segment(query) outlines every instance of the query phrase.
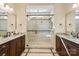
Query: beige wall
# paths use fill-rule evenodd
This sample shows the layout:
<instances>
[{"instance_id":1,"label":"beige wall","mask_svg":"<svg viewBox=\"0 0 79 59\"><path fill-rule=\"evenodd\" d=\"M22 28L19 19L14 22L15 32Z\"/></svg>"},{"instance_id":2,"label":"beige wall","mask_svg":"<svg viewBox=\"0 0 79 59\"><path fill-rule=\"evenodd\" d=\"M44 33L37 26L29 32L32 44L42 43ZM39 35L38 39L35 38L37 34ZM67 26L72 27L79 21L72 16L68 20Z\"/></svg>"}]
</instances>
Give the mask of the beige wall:
<instances>
[{"instance_id":1,"label":"beige wall","mask_svg":"<svg viewBox=\"0 0 79 59\"><path fill-rule=\"evenodd\" d=\"M11 31L15 31L15 15L9 14L8 15L8 31L13 32Z\"/></svg>"},{"instance_id":2,"label":"beige wall","mask_svg":"<svg viewBox=\"0 0 79 59\"><path fill-rule=\"evenodd\" d=\"M15 4L15 13L17 17L17 31L23 33L27 34L26 35L26 45L28 43L27 32L27 22L25 10L26 6L26 4ZM20 25L21 23L22 25L23 26Z\"/></svg>"},{"instance_id":3,"label":"beige wall","mask_svg":"<svg viewBox=\"0 0 79 59\"><path fill-rule=\"evenodd\" d=\"M54 18L55 28L55 32L58 33L64 33L65 31L65 10L63 5L61 4L55 4L54 6L55 10L54 8L55 14ZM61 24L63 25L60 25Z\"/></svg>"},{"instance_id":4,"label":"beige wall","mask_svg":"<svg viewBox=\"0 0 79 59\"><path fill-rule=\"evenodd\" d=\"M15 11L13 12L9 12L8 15L8 26L7 27L8 31L11 31L9 32L14 31L15 31L15 14L14 16ZM12 4L7 4L12 8L14 8L14 5ZM12 24L13 24L13 25L12 26Z\"/></svg>"}]
</instances>

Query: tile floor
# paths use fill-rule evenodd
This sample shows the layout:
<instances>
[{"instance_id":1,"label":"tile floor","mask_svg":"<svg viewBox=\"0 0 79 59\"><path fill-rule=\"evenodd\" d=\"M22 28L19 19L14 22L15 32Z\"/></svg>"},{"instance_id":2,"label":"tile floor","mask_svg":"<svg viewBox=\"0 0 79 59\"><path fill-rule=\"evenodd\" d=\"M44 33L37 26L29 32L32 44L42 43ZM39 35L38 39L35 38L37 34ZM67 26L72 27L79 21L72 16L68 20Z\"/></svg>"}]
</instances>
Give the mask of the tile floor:
<instances>
[{"instance_id":1,"label":"tile floor","mask_svg":"<svg viewBox=\"0 0 79 59\"><path fill-rule=\"evenodd\" d=\"M57 55L56 50L55 52L52 46L51 39L46 37L42 37L42 35L40 35L38 36L32 37L30 36L31 39L28 40L30 40L28 44L28 45L25 50L22 54L21 56L58 56L58 53ZM39 38L39 36L40 36L40 37Z\"/></svg>"},{"instance_id":2,"label":"tile floor","mask_svg":"<svg viewBox=\"0 0 79 59\"><path fill-rule=\"evenodd\" d=\"M32 48L34 49L25 49L23 53L22 52L21 56L58 56L57 52L52 49L36 49Z\"/></svg>"}]
</instances>

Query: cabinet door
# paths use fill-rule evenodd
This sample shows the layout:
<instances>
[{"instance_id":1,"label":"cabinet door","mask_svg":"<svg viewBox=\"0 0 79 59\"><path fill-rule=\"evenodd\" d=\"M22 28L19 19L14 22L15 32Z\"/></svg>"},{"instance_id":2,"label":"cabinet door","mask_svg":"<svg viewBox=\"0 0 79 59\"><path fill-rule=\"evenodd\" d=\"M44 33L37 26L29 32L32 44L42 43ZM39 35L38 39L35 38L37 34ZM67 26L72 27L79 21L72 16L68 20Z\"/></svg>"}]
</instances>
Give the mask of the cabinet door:
<instances>
[{"instance_id":1,"label":"cabinet door","mask_svg":"<svg viewBox=\"0 0 79 59\"><path fill-rule=\"evenodd\" d=\"M22 48L21 47L21 38L19 38L21 37L17 38L16 47L17 45L16 51L18 57L22 52L21 51Z\"/></svg>"},{"instance_id":2,"label":"cabinet door","mask_svg":"<svg viewBox=\"0 0 79 59\"><path fill-rule=\"evenodd\" d=\"M62 50L61 47L61 41L59 37L57 35L56 38L56 49L57 51L61 51Z\"/></svg>"},{"instance_id":3,"label":"cabinet door","mask_svg":"<svg viewBox=\"0 0 79 59\"><path fill-rule=\"evenodd\" d=\"M7 43L0 45L0 56L9 56L9 43L7 41Z\"/></svg>"},{"instance_id":4,"label":"cabinet door","mask_svg":"<svg viewBox=\"0 0 79 59\"><path fill-rule=\"evenodd\" d=\"M16 40L14 40L10 42L10 55L12 56L16 56Z\"/></svg>"},{"instance_id":5,"label":"cabinet door","mask_svg":"<svg viewBox=\"0 0 79 59\"><path fill-rule=\"evenodd\" d=\"M70 55L75 56L79 55L79 45L78 45L73 42L69 41L65 39L63 39L68 50L70 54Z\"/></svg>"},{"instance_id":6,"label":"cabinet door","mask_svg":"<svg viewBox=\"0 0 79 59\"><path fill-rule=\"evenodd\" d=\"M25 47L25 36L23 36L21 37L22 47L22 51L24 51Z\"/></svg>"},{"instance_id":7,"label":"cabinet door","mask_svg":"<svg viewBox=\"0 0 79 59\"><path fill-rule=\"evenodd\" d=\"M60 56L68 56L68 55L64 46L59 36L56 36L56 50Z\"/></svg>"}]
</instances>

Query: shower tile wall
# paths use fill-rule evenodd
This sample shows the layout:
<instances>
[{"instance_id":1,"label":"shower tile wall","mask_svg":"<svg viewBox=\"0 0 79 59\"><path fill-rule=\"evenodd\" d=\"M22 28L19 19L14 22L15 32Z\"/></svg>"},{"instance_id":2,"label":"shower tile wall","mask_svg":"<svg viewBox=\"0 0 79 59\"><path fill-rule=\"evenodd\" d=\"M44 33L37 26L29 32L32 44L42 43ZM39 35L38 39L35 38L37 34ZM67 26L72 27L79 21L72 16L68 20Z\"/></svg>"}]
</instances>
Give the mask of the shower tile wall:
<instances>
[{"instance_id":1,"label":"shower tile wall","mask_svg":"<svg viewBox=\"0 0 79 59\"><path fill-rule=\"evenodd\" d=\"M51 27L50 24L51 23L50 20L46 19L48 20L35 19L31 19L33 20L29 20L28 23L28 30L50 30Z\"/></svg>"}]
</instances>

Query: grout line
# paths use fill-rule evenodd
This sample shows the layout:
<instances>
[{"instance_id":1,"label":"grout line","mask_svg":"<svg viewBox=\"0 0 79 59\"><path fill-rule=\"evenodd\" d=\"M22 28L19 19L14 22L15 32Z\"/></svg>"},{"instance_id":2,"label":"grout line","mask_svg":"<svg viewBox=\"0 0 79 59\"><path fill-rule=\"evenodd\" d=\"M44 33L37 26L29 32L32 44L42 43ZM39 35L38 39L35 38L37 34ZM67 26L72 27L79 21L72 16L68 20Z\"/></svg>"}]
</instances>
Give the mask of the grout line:
<instances>
[{"instance_id":1,"label":"grout line","mask_svg":"<svg viewBox=\"0 0 79 59\"><path fill-rule=\"evenodd\" d=\"M52 48L42 48L38 47L40 48L34 47L36 48L29 47L27 48L26 46L26 49L54 49Z\"/></svg>"},{"instance_id":2,"label":"grout line","mask_svg":"<svg viewBox=\"0 0 79 59\"><path fill-rule=\"evenodd\" d=\"M31 53L52 53L50 52L28 52Z\"/></svg>"},{"instance_id":3,"label":"grout line","mask_svg":"<svg viewBox=\"0 0 79 59\"><path fill-rule=\"evenodd\" d=\"M51 50L53 49L50 49L53 56L55 56L53 51Z\"/></svg>"},{"instance_id":4,"label":"grout line","mask_svg":"<svg viewBox=\"0 0 79 59\"><path fill-rule=\"evenodd\" d=\"M29 47L28 51L27 51L25 56L27 56L30 50L30 49Z\"/></svg>"},{"instance_id":5,"label":"grout line","mask_svg":"<svg viewBox=\"0 0 79 59\"><path fill-rule=\"evenodd\" d=\"M53 53L52 48L48 48L52 51L50 52L29 52L30 50L30 49L29 47L27 52L23 52L26 53L25 57L26 56L29 54L27 53L52 53L53 56L55 56L54 51Z\"/></svg>"}]
</instances>

